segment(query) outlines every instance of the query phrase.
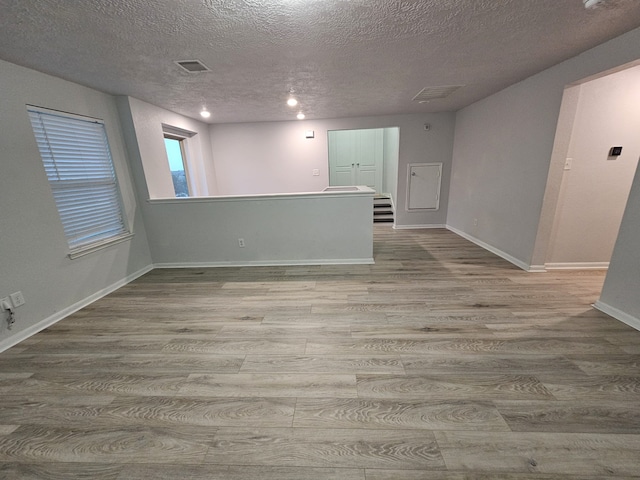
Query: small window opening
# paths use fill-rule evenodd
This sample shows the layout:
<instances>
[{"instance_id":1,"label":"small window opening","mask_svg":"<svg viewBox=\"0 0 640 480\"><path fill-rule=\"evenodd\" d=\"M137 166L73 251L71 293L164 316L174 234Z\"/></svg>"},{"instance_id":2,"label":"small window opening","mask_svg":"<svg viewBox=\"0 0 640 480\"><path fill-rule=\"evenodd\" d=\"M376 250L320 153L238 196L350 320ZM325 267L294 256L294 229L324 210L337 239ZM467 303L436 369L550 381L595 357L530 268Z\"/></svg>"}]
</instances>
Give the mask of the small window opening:
<instances>
[{"instance_id":1,"label":"small window opening","mask_svg":"<svg viewBox=\"0 0 640 480\"><path fill-rule=\"evenodd\" d=\"M191 197L189 186L188 172L186 160L184 139L173 135L165 134L164 138L167 155L176 197Z\"/></svg>"}]
</instances>

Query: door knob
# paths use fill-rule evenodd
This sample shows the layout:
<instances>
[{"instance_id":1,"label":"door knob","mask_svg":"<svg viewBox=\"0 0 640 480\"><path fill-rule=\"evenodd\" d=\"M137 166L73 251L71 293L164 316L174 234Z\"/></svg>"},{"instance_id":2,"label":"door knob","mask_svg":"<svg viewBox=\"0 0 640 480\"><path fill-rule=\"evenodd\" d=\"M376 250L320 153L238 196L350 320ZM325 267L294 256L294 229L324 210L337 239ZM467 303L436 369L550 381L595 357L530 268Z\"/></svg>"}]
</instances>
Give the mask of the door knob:
<instances>
[{"instance_id":1,"label":"door knob","mask_svg":"<svg viewBox=\"0 0 640 480\"><path fill-rule=\"evenodd\" d=\"M412 172L411 175L412 176L416 176L416 172Z\"/></svg>"}]
</instances>

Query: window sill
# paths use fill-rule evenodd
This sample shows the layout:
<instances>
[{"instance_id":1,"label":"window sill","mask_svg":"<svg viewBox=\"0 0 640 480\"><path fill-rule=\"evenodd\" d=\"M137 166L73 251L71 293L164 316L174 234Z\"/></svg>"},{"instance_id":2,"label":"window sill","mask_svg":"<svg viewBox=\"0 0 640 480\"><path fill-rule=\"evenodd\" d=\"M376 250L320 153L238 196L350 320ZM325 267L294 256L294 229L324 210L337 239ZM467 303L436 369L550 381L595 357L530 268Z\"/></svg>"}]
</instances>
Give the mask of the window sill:
<instances>
[{"instance_id":1,"label":"window sill","mask_svg":"<svg viewBox=\"0 0 640 480\"><path fill-rule=\"evenodd\" d=\"M121 235L77 248L70 251L68 255L70 259L75 259L92 253L97 251L114 245L120 243L130 240L134 235L133 233L128 233Z\"/></svg>"}]
</instances>

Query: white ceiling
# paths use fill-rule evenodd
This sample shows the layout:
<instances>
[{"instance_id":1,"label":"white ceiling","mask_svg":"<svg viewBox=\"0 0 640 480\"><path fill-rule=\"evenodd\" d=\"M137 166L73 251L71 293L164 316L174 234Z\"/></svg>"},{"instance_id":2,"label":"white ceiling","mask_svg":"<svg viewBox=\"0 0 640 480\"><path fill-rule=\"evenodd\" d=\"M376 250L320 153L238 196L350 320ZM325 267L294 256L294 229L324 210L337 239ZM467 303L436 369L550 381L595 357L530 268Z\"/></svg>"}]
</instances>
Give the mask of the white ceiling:
<instances>
[{"instance_id":1,"label":"white ceiling","mask_svg":"<svg viewBox=\"0 0 640 480\"><path fill-rule=\"evenodd\" d=\"M285 105L289 90L293 89L307 118L331 118L406 113L453 111L640 25L640 2L636 0L609 0L605 7L586 11L581 0L136 0L0 0L0 58L113 94L128 95L194 118L204 105L212 112L210 123L257 121L292 120L298 111ZM420 104L411 100L424 87L466 85L447 98ZM183 72L173 61L199 59L212 71L194 74Z\"/></svg>"}]
</instances>

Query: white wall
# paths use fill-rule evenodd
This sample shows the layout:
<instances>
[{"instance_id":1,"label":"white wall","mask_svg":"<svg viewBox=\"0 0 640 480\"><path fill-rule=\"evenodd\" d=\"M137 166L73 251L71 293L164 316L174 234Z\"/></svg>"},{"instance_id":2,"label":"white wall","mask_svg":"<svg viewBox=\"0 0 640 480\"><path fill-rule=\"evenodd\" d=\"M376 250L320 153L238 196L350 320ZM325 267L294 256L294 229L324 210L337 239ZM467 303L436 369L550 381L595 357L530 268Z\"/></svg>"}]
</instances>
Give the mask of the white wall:
<instances>
[{"instance_id":1,"label":"white wall","mask_svg":"<svg viewBox=\"0 0 640 480\"><path fill-rule=\"evenodd\" d=\"M211 137L213 156L220 195L231 195L317 191L329 185L328 172L328 148L327 131L372 128L399 127L399 150L396 225L415 225L444 224L446 220L449 175L451 162L454 126L454 113L441 114L405 115L284 122L211 125ZM407 164L421 162L443 162L442 200L438 212L405 212ZM305 139L306 130L314 130L315 139ZM431 123L432 129L428 132L423 130L424 123ZM312 176L313 168L321 171L319 176Z\"/></svg>"},{"instance_id":2,"label":"white wall","mask_svg":"<svg viewBox=\"0 0 640 480\"><path fill-rule=\"evenodd\" d=\"M551 265L578 264L604 264L609 263L640 153L640 67L634 67L573 87L579 90L579 98L569 147L566 157L572 159L571 169L562 171L562 183L552 238L546 263ZM621 157L607 157L611 146L624 146Z\"/></svg>"},{"instance_id":3,"label":"white wall","mask_svg":"<svg viewBox=\"0 0 640 480\"><path fill-rule=\"evenodd\" d=\"M386 128L384 131L384 139L383 143L384 147L383 161L384 167L383 184L383 193L390 194L395 205L397 205L397 196L399 149L399 128Z\"/></svg>"},{"instance_id":4,"label":"white wall","mask_svg":"<svg viewBox=\"0 0 640 480\"><path fill-rule=\"evenodd\" d=\"M532 263L557 123L564 87L568 84L595 74L640 58L640 28L628 33L531 77L462 110L457 113L449 203L447 223L456 229L528 265Z\"/></svg>"},{"instance_id":5,"label":"white wall","mask_svg":"<svg viewBox=\"0 0 640 480\"><path fill-rule=\"evenodd\" d=\"M190 178L195 184L195 196L208 196L217 194L215 169L212 161L208 125L204 123L172 112L131 97L121 97L118 104L123 123L127 123L135 131L135 141L129 143L129 148L136 150L131 155L140 158L146 181L147 198L168 198L175 197L171 174L168 163L164 141L163 124L197 133L192 137L186 140L188 151L187 159Z\"/></svg>"},{"instance_id":6,"label":"white wall","mask_svg":"<svg viewBox=\"0 0 640 480\"><path fill-rule=\"evenodd\" d=\"M0 97L0 235L0 298L21 290L27 303L17 310L17 322L11 331L7 330L3 314L0 326L0 350L27 336L70 309L148 267L151 262L146 236L130 175L122 133L114 98L110 96L69 82L5 62L0 61L0 83L3 93ZM73 260L67 258L68 246L27 114L27 104L104 119L115 167L123 197L128 223L135 235L131 240Z\"/></svg>"}]
</instances>

